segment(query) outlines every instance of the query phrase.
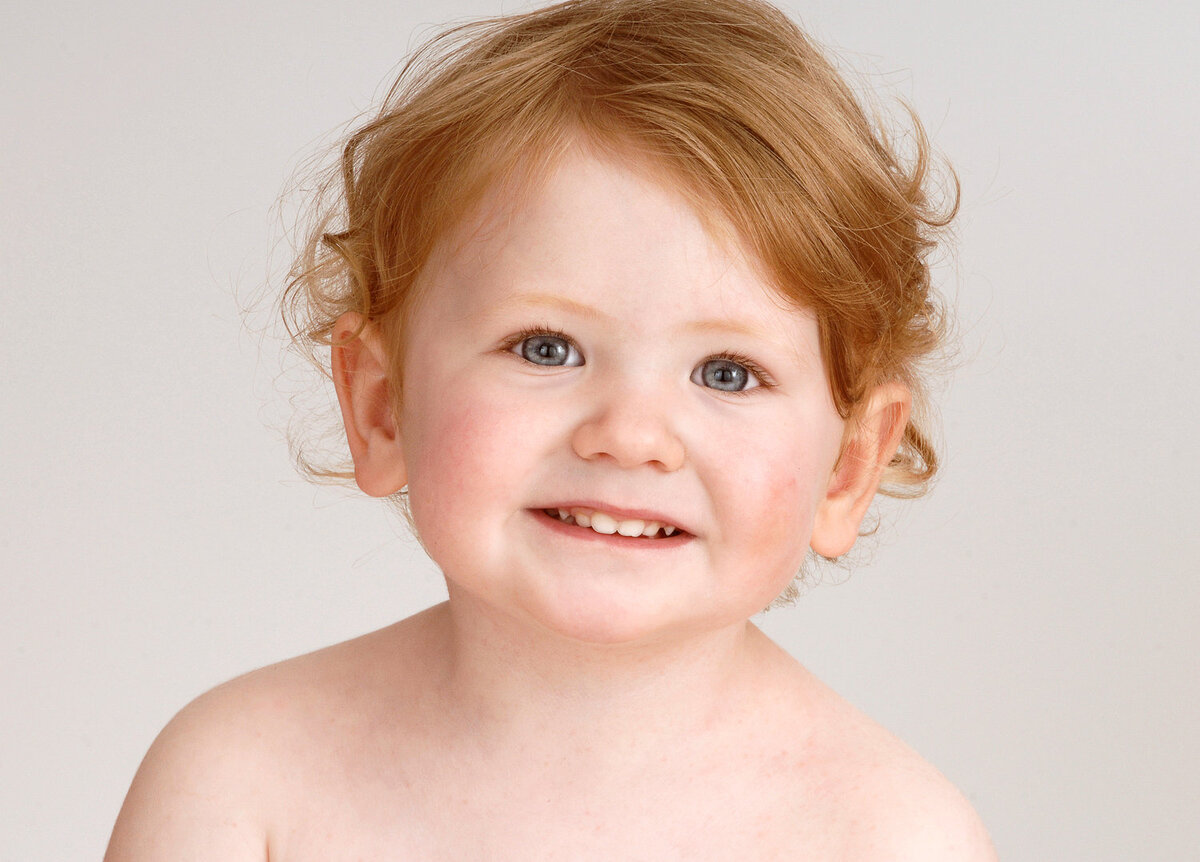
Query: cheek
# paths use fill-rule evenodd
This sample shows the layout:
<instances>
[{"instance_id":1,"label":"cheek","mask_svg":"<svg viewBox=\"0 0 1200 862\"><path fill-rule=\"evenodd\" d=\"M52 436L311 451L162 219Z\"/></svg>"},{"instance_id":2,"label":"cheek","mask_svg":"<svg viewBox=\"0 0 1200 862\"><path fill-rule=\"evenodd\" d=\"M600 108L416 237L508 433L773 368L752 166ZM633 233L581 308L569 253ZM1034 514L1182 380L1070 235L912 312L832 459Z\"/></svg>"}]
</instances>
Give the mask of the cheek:
<instances>
[{"instance_id":1,"label":"cheek","mask_svg":"<svg viewBox=\"0 0 1200 862\"><path fill-rule=\"evenodd\" d=\"M798 572L807 555L818 503L823 495L829 468L824 447L811 436L781 447L778 442L766 441L755 451L748 451L742 476L732 497L740 502L741 518L746 520L743 547L754 568L750 575L770 581L781 580L780 588Z\"/></svg>"},{"instance_id":2,"label":"cheek","mask_svg":"<svg viewBox=\"0 0 1200 862\"><path fill-rule=\"evenodd\" d=\"M427 406L421 414L423 420L410 427L412 432L404 435L410 478L410 494L417 496L445 495L450 498L460 497L489 475L488 464L496 459L496 452L501 443L495 434L487 431L493 426L494 412L485 404L455 399L455 403L437 407Z\"/></svg>"},{"instance_id":3,"label":"cheek","mask_svg":"<svg viewBox=\"0 0 1200 862\"><path fill-rule=\"evenodd\" d=\"M509 504L523 474L527 474L528 442L521 446L530 426L510 399L487 397L484 393L453 389L453 396L429 398L413 405L411 423L401 422L409 474L409 502L423 542L436 559L448 539L489 522L485 517L488 508Z\"/></svg>"},{"instance_id":4,"label":"cheek","mask_svg":"<svg viewBox=\"0 0 1200 862\"><path fill-rule=\"evenodd\" d=\"M797 473L780 470L764 476L759 488L759 502L756 522L750 538L753 547L761 548L763 556L778 561L778 566L786 570L785 577L790 577L803 561L811 535L815 508L808 486Z\"/></svg>"}]
</instances>

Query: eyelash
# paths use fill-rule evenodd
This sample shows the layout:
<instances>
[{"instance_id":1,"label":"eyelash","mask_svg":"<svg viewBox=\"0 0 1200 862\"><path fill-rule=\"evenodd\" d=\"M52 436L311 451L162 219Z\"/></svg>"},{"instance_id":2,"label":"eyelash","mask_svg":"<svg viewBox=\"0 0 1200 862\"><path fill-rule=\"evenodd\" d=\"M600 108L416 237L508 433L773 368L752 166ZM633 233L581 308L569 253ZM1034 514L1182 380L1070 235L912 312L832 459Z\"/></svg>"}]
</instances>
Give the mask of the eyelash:
<instances>
[{"instance_id":1,"label":"eyelash","mask_svg":"<svg viewBox=\"0 0 1200 862\"><path fill-rule=\"evenodd\" d=\"M723 360L732 362L744 367L757 379L759 386L741 390L716 390L728 395L737 396L748 396L760 387L764 390L775 388L777 384L770 374L751 358L742 354L734 352L723 352L705 358L700 364L714 360Z\"/></svg>"},{"instance_id":2,"label":"eyelash","mask_svg":"<svg viewBox=\"0 0 1200 862\"><path fill-rule=\"evenodd\" d=\"M715 390L731 396L747 396L753 393L755 389L760 387L765 390L773 389L778 385L768 372L748 356L735 352L726 351L703 358L699 364L715 360L729 361L743 366L757 379L759 386L737 391ZM501 351L512 352L517 345L528 338L547 336L561 339L579 349L577 344L566 333L547 325L525 327L502 342Z\"/></svg>"},{"instance_id":3,"label":"eyelash","mask_svg":"<svg viewBox=\"0 0 1200 862\"><path fill-rule=\"evenodd\" d=\"M578 345L566 334L552 327L548 326L533 326L524 328L505 340L499 348L503 351L512 352L515 347L526 339L540 336L558 338L570 344L578 350Z\"/></svg>"},{"instance_id":4,"label":"eyelash","mask_svg":"<svg viewBox=\"0 0 1200 862\"><path fill-rule=\"evenodd\" d=\"M576 342L563 332L549 325L536 325L524 328L519 332L510 338L510 343L514 345L527 338L538 336L549 336L559 338L573 344Z\"/></svg>"}]
</instances>

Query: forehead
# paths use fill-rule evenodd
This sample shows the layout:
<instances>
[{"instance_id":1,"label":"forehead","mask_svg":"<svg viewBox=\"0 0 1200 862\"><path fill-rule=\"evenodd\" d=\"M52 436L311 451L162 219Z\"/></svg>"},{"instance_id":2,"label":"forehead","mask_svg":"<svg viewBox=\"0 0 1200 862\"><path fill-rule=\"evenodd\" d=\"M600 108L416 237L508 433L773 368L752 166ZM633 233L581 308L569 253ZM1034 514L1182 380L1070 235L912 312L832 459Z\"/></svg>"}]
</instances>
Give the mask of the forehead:
<instances>
[{"instance_id":1,"label":"forehead","mask_svg":"<svg viewBox=\"0 0 1200 862\"><path fill-rule=\"evenodd\" d=\"M766 331L790 341L799 322L807 331L813 324L813 316L783 298L716 208L699 209L664 172L642 162L602 155L582 146L573 146L535 181L494 185L461 225L437 246L422 277L432 305L478 315L535 297L563 307L588 306L627 319L633 328L653 328L654 323L719 321L749 330Z\"/></svg>"}]
</instances>

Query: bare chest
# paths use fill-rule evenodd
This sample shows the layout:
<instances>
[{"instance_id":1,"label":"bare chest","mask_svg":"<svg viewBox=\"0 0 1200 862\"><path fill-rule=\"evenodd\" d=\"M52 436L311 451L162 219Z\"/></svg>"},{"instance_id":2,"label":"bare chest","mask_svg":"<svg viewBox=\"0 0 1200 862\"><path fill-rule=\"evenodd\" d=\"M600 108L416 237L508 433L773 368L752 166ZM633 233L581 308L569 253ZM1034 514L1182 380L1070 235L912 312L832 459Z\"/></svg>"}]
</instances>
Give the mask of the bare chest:
<instances>
[{"instance_id":1,"label":"bare chest","mask_svg":"<svg viewBox=\"0 0 1200 862\"><path fill-rule=\"evenodd\" d=\"M805 775L796 762L785 758L775 765L764 761L688 763L666 756L634 764L607 764L599 770L585 760L573 766L568 759L550 763L414 761L405 769L372 769L366 764L326 770L323 781L310 782L281 808L270 830L272 862L355 859L494 860L576 859L839 859L839 811L822 792L828 785L819 774Z\"/></svg>"}]
</instances>

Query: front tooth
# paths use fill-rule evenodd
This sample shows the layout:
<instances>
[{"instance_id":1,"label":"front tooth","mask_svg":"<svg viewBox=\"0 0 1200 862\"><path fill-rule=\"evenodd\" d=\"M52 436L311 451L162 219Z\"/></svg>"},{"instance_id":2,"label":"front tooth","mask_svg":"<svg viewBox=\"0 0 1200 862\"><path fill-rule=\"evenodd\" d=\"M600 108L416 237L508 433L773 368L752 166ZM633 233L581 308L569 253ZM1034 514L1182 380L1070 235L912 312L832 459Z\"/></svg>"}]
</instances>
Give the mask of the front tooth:
<instances>
[{"instance_id":1,"label":"front tooth","mask_svg":"<svg viewBox=\"0 0 1200 862\"><path fill-rule=\"evenodd\" d=\"M669 536L673 535L676 530L675 526L667 526L663 528L665 536Z\"/></svg>"},{"instance_id":2,"label":"front tooth","mask_svg":"<svg viewBox=\"0 0 1200 862\"><path fill-rule=\"evenodd\" d=\"M590 522L591 529L601 534L610 535L617 531L617 521L607 514L600 512L595 512L591 515Z\"/></svg>"},{"instance_id":3,"label":"front tooth","mask_svg":"<svg viewBox=\"0 0 1200 862\"><path fill-rule=\"evenodd\" d=\"M646 523L641 535L645 537L651 537L655 535L661 527L660 522L650 521Z\"/></svg>"},{"instance_id":4,"label":"front tooth","mask_svg":"<svg viewBox=\"0 0 1200 862\"><path fill-rule=\"evenodd\" d=\"M573 514L575 521L577 525L585 528L590 526L592 522L591 516L583 512L576 511Z\"/></svg>"},{"instance_id":5,"label":"front tooth","mask_svg":"<svg viewBox=\"0 0 1200 862\"><path fill-rule=\"evenodd\" d=\"M636 537L641 535L645 526L645 522L640 520L628 520L620 522L617 526L617 531L620 535L628 537Z\"/></svg>"}]
</instances>

